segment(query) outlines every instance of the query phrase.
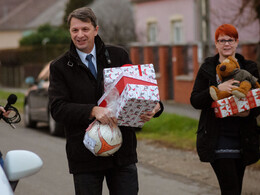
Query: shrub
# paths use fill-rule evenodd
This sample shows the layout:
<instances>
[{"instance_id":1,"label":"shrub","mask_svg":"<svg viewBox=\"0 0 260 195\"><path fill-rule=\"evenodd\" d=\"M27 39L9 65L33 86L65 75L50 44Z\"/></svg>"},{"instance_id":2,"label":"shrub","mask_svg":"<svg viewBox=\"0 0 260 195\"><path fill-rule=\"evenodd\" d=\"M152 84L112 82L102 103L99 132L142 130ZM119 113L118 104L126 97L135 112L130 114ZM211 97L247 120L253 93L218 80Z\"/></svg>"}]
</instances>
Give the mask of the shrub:
<instances>
[{"instance_id":1,"label":"shrub","mask_svg":"<svg viewBox=\"0 0 260 195\"><path fill-rule=\"evenodd\" d=\"M20 41L20 46L35 46L44 45L49 44L47 45L54 44L68 44L70 43L70 39L69 32L63 28L53 27L48 24L44 24L37 29L37 31L32 33L28 35L23 37Z\"/></svg>"}]
</instances>

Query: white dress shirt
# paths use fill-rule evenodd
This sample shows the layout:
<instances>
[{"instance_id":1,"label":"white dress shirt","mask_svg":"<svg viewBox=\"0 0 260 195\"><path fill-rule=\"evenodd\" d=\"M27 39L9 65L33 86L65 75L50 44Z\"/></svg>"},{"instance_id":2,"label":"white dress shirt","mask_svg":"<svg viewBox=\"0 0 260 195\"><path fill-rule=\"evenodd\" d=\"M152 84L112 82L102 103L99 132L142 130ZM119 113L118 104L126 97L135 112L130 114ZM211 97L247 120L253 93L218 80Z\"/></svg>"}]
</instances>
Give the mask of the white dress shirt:
<instances>
[{"instance_id":1,"label":"white dress shirt","mask_svg":"<svg viewBox=\"0 0 260 195\"><path fill-rule=\"evenodd\" d=\"M81 51L76 48L76 50L82 62L88 67L88 63L86 59L86 56L90 54L92 54L93 58L92 56L92 61L95 67L97 73L97 69L96 56L96 52L95 43L94 46L91 52L89 53L88 54Z\"/></svg>"}]
</instances>

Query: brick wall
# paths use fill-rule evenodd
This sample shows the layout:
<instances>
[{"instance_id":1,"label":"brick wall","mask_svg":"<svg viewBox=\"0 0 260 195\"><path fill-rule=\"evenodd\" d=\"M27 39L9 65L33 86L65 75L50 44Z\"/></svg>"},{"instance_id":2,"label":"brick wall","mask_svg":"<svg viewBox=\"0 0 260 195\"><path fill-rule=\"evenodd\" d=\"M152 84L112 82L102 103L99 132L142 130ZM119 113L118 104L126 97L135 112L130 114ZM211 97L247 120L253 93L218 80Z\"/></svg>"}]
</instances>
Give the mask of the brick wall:
<instances>
[{"instance_id":1,"label":"brick wall","mask_svg":"<svg viewBox=\"0 0 260 195\"><path fill-rule=\"evenodd\" d=\"M161 100L173 100L177 103L190 104L189 98L192 91L193 85L199 68L198 57L198 49L197 45L189 45L188 47L191 52L187 52L187 45L171 46L163 45L159 45L157 50L158 53L155 53L154 46L134 46L130 47L130 54L133 64L138 64L153 63L155 67L157 67L156 71L157 79L159 90ZM256 61L257 55L257 46L254 44L245 44L241 46L241 53L248 59ZM158 57L158 62L154 60L156 54ZM190 62L191 66L188 64Z\"/></svg>"}]
</instances>

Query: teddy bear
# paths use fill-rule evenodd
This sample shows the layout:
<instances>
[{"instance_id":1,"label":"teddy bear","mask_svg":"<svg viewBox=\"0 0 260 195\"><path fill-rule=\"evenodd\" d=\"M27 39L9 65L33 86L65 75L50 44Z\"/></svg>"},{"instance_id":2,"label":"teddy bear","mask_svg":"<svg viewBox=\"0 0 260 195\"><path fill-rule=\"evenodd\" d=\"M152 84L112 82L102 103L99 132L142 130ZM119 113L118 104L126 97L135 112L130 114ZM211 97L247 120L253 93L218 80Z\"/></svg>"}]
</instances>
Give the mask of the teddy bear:
<instances>
[{"instance_id":1,"label":"teddy bear","mask_svg":"<svg viewBox=\"0 0 260 195\"><path fill-rule=\"evenodd\" d=\"M246 96L248 92L249 91L253 88L260 88L260 84L257 82L257 78L252 75L252 74L245 70L241 69L236 59L231 56L230 56L224 60L221 64L217 65L216 70L217 75L220 81L224 82L231 79L233 79L241 82L239 83L232 84L237 86L237 88L232 88L231 93L227 91L220 91L217 87L213 86L210 86L210 94L213 100L217 100L221 99L234 95L239 98L242 98Z\"/></svg>"}]
</instances>

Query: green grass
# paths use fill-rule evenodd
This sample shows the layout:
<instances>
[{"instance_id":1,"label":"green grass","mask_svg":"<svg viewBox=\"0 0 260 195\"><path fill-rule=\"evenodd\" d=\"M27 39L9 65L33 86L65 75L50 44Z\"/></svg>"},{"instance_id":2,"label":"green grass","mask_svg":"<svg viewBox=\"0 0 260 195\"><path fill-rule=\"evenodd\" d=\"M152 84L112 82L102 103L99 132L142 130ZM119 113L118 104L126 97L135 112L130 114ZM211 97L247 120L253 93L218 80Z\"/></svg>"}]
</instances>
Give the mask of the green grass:
<instances>
[{"instance_id":1,"label":"green grass","mask_svg":"<svg viewBox=\"0 0 260 195\"><path fill-rule=\"evenodd\" d=\"M15 107L19 110L18 111L22 113L23 111L24 98L24 94L20 92L12 92L0 90L0 105L5 106L7 102L7 99L10 94L15 94L17 96L17 100L15 104L13 105L11 105Z\"/></svg>"},{"instance_id":2,"label":"green grass","mask_svg":"<svg viewBox=\"0 0 260 195\"><path fill-rule=\"evenodd\" d=\"M186 117L168 113L163 113L160 117L156 118L153 119L146 123L143 128L142 131L138 132L137 135L138 139L150 139L161 142L162 143L172 147L184 149L193 150L195 149L196 139L196 131L198 124L198 120L193 119Z\"/></svg>"}]
</instances>

